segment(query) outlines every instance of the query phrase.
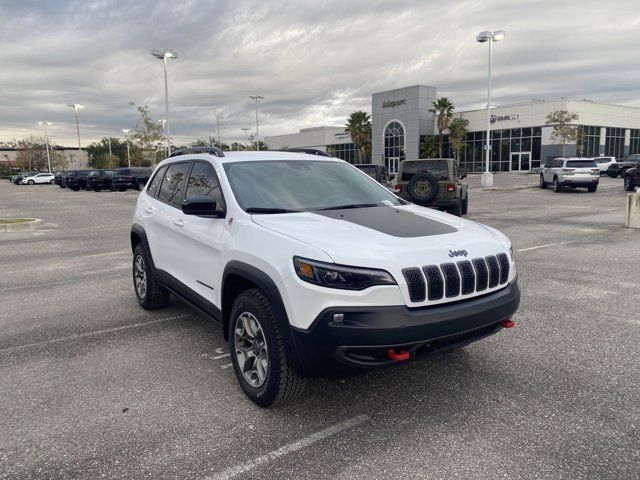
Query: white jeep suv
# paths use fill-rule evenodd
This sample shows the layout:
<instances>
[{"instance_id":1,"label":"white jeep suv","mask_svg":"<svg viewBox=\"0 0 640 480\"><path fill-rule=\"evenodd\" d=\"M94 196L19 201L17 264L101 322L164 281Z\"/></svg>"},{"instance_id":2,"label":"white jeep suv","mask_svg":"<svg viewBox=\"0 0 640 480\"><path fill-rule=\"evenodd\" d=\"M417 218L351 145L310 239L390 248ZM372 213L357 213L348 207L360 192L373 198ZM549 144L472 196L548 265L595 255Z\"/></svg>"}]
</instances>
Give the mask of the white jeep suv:
<instances>
[{"instance_id":1,"label":"white jeep suv","mask_svg":"<svg viewBox=\"0 0 640 480\"><path fill-rule=\"evenodd\" d=\"M163 308L172 294L221 324L229 349L235 373L246 396L262 407L276 406L293 398L302 390L305 376L334 376L405 361L420 355L459 347L514 325L511 317L518 308L520 295L510 241L496 229L404 201L361 171L340 159L290 152L224 152L214 148L183 149L159 164L137 200L131 233L135 294L143 309Z\"/></svg>"}]
</instances>

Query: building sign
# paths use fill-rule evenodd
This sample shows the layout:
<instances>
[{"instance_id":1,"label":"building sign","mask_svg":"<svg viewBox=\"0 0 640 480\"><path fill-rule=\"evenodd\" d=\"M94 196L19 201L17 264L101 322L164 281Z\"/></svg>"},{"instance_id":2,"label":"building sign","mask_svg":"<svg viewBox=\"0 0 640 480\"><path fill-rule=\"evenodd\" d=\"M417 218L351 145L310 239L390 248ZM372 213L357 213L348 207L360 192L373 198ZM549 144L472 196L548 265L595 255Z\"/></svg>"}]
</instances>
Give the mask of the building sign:
<instances>
[{"instance_id":1,"label":"building sign","mask_svg":"<svg viewBox=\"0 0 640 480\"><path fill-rule=\"evenodd\" d=\"M335 133L334 136L337 139L345 139L350 137L350 134L347 132L344 132L340 133Z\"/></svg>"},{"instance_id":2,"label":"building sign","mask_svg":"<svg viewBox=\"0 0 640 480\"><path fill-rule=\"evenodd\" d=\"M507 115L491 115L490 118L490 122L493 123L497 122L497 121L516 120L519 118L519 114L511 114Z\"/></svg>"},{"instance_id":3,"label":"building sign","mask_svg":"<svg viewBox=\"0 0 640 480\"><path fill-rule=\"evenodd\" d=\"M406 99L401 99L397 100L388 100L383 102L382 105L383 108L390 108L406 104Z\"/></svg>"}]
</instances>

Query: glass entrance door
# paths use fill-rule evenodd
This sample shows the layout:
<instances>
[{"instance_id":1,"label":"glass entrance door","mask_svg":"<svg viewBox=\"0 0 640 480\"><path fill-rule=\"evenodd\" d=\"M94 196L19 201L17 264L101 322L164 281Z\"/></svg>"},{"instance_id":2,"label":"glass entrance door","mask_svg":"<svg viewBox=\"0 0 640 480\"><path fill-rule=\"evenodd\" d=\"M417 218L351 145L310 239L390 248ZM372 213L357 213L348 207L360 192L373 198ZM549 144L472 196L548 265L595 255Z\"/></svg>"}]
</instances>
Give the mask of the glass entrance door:
<instances>
[{"instance_id":1,"label":"glass entrance door","mask_svg":"<svg viewBox=\"0 0 640 480\"><path fill-rule=\"evenodd\" d=\"M386 166L388 171L388 174L397 174L399 165L400 159L399 157L388 157L385 161Z\"/></svg>"},{"instance_id":2,"label":"glass entrance door","mask_svg":"<svg viewBox=\"0 0 640 480\"><path fill-rule=\"evenodd\" d=\"M531 159L531 152L511 152L511 171L529 171L531 167L530 163Z\"/></svg>"}]
</instances>

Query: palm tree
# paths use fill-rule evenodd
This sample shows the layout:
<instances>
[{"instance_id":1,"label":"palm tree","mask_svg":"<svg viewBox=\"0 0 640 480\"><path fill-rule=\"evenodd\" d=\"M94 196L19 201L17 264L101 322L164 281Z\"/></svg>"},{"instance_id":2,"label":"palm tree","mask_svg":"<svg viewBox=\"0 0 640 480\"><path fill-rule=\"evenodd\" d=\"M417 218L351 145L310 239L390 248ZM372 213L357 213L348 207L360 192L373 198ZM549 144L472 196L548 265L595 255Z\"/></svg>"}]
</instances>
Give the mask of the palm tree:
<instances>
[{"instance_id":1,"label":"palm tree","mask_svg":"<svg viewBox=\"0 0 640 480\"><path fill-rule=\"evenodd\" d=\"M363 111L353 111L349 117L345 128L347 133L349 133L357 152L357 163L361 163L366 156L367 150L370 150L371 140L371 118L369 114Z\"/></svg>"},{"instance_id":2,"label":"palm tree","mask_svg":"<svg viewBox=\"0 0 640 480\"><path fill-rule=\"evenodd\" d=\"M455 153L455 157L459 162L460 150L466 146L466 139L467 129L469 122L468 120L461 117L452 120L449 127L449 140L452 148Z\"/></svg>"},{"instance_id":3,"label":"palm tree","mask_svg":"<svg viewBox=\"0 0 640 480\"><path fill-rule=\"evenodd\" d=\"M420 152L421 158L434 158L439 153L438 148L438 144L437 144L435 136L427 136L420 146Z\"/></svg>"},{"instance_id":4,"label":"palm tree","mask_svg":"<svg viewBox=\"0 0 640 480\"><path fill-rule=\"evenodd\" d=\"M428 110L436 116L439 139L439 156L442 157L443 145L443 134L444 130L448 129L453 114L454 106L452 102L446 97L441 97L432 102L432 108Z\"/></svg>"}]
</instances>

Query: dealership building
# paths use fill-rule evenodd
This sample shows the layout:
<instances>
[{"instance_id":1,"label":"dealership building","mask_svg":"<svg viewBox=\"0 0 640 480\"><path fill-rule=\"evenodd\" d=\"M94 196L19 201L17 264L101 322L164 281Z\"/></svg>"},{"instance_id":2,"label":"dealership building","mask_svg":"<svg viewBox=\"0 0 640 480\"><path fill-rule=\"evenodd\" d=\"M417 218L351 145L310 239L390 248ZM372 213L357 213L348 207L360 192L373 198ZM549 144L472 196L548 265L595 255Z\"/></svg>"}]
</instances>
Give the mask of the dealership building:
<instances>
[{"instance_id":1,"label":"dealership building","mask_svg":"<svg viewBox=\"0 0 640 480\"><path fill-rule=\"evenodd\" d=\"M579 129L578 141L565 146L565 156L579 156L590 157L605 155L622 159L634 153L640 153L640 108L636 107L601 104L588 100L561 99L552 101L538 100L514 104L494 106L491 110L491 170L495 172L506 171L528 171L560 155L560 146L554 143L552 136L553 126L546 126L547 116L554 111L565 110L577 114L578 118L573 122ZM423 85L417 85L372 94L372 153L367 162L386 165L391 173L396 172L400 161L420 158L420 145L430 135L437 134L434 115L429 110L437 96L437 88ZM349 135L343 127L324 126L304 129L294 134L265 137L265 143L271 149L299 147L318 148L352 163L356 163L356 152ZM486 142L486 109L455 112L454 115L468 120L466 141L458 156L462 166L471 172L484 171L484 146ZM443 157L455 157L446 134Z\"/></svg>"}]
</instances>

